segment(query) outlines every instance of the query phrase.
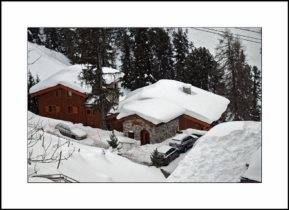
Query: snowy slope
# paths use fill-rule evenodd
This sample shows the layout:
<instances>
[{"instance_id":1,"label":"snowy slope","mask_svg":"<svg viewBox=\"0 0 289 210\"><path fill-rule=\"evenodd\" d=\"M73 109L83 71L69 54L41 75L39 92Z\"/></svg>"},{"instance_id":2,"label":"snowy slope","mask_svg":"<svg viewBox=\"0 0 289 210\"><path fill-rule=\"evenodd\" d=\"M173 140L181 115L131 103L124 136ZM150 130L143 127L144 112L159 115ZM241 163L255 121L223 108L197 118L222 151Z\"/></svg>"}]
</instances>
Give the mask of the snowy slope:
<instances>
[{"instance_id":1,"label":"snowy slope","mask_svg":"<svg viewBox=\"0 0 289 210\"><path fill-rule=\"evenodd\" d=\"M244 121L242 122L233 122L221 123L210 130L203 136L199 139L193 148L179 164L175 171L170 175L168 180L172 182L239 182L241 177L247 171L246 163L250 162L252 156L261 146L261 122Z\"/></svg>"},{"instance_id":2,"label":"snowy slope","mask_svg":"<svg viewBox=\"0 0 289 210\"><path fill-rule=\"evenodd\" d=\"M229 100L223 97L182 82L171 80L160 80L153 84L136 90L128 94L126 98L120 103L118 119L134 114L136 114L145 119L155 124L164 122L165 123L183 114L187 115L208 123L218 120L226 109L229 102ZM182 87L190 88L191 92L190 94L184 92Z\"/></svg>"},{"instance_id":3,"label":"snowy slope","mask_svg":"<svg viewBox=\"0 0 289 210\"><path fill-rule=\"evenodd\" d=\"M69 60L67 57L60 53L46 48L46 47L42 46L32 43L28 42L28 69L34 77L39 76L40 80L43 80L62 69L70 65L71 65Z\"/></svg>"},{"instance_id":4,"label":"snowy slope","mask_svg":"<svg viewBox=\"0 0 289 210\"><path fill-rule=\"evenodd\" d=\"M114 153L113 151L97 147L93 144L89 146L90 142L83 140L79 141L66 139L62 136L58 136L53 133L54 124L61 121L52 119L40 117L29 112L28 114L29 124L28 129L32 128L37 124L45 131L39 131L39 134L44 134L44 141L39 141L34 145L28 148L28 154L32 151L32 158L35 159L40 160L46 146L49 148L47 153L49 157L53 152L56 145L67 143L56 152L56 156L61 150L63 157L67 157L69 153L73 152L72 157L67 160L63 160L60 165L59 169L57 169L57 162L49 163L43 163L39 162L28 165L28 174L33 174L36 169L38 175L53 174L63 174L80 182L160 182L165 181L164 177L160 170L154 167L150 167L135 163L126 158L120 156ZM109 138L107 131L99 132L95 129L96 135L102 138ZM49 182L49 180L29 177L29 182ZM89 131L89 135L92 136L93 131ZM84 129L84 126L78 125L83 129ZM48 133L49 131L53 134Z\"/></svg>"},{"instance_id":5,"label":"snowy slope","mask_svg":"<svg viewBox=\"0 0 289 210\"><path fill-rule=\"evenodd\" d=\"M251 161L247 164L249 164L249 168L248 169L243 176L244 178L248 178L248 179L257 181L261 182L262 181L261 170L261 148L259 148L253 155Z\"/></svg>"}]
</instances>

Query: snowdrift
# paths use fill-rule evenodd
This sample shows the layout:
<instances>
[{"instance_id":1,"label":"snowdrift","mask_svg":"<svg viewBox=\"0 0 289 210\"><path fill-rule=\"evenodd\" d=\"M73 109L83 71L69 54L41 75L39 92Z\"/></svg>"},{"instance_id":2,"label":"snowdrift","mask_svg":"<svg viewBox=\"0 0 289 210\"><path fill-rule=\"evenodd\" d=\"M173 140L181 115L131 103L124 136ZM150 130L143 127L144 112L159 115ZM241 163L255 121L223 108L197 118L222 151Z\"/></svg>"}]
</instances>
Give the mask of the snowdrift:
<instances>
[{"instance_id":1,"label":"snowdrift","mask_svg":"<svg viewBox=\"0 0 289 210\"><path fill-rule=\"evenodd\" d=\"M247 170L246 164L251 162L252 156L255 152L261 148L261 122L245 121L237 121L235 122L230 122L222 123L214 127L198 140L193 148L179 164L175 171L169 176L168 181L173 182L239 182L241 178ZM252 173L248 173L247 177L255 177L256 171ZM257 174L261 174L260 170Z\"/></svg>"},{"instance_id":2,"label":"snowdrift","mask_svg":"<svg viewBox=\"0 0 289 210\"><path fill-rule=\"evenodd\" d=\"M34 78L37 74L41 81L56 73L61 69L62 69L70 65L70 60L64 55L58 52L49 49L43 46L28 42L28 71L30 71Z\"/></svg>"}]
</instances>

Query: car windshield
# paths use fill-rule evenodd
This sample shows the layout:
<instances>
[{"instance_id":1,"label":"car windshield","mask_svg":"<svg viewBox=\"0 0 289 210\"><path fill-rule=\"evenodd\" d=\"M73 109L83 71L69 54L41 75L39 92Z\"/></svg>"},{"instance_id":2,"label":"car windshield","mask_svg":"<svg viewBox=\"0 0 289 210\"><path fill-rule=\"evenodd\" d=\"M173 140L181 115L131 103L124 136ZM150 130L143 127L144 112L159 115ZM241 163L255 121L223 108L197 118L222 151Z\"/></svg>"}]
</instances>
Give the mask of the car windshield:
<instances>
[{"instance_id":1,"label":"car windshield","mask_svg":"<svg viewBox=\"0 0 289 210\"><path fill-rule=\"evenodd\" d=\"M175 150L172 148L166 152L166 156L167 155L173 152Z\"/></svg>"},{"instance_id":2,"label":"car windshield","mask_svg":"<svg viewBox=\"0 0 289 210\"><path fill-rule=\"evenodd\" d=\"M69 126L64 124L57 124L57 126L55 126L63 129L70 130Z\"/></svg>"}]
</instances>

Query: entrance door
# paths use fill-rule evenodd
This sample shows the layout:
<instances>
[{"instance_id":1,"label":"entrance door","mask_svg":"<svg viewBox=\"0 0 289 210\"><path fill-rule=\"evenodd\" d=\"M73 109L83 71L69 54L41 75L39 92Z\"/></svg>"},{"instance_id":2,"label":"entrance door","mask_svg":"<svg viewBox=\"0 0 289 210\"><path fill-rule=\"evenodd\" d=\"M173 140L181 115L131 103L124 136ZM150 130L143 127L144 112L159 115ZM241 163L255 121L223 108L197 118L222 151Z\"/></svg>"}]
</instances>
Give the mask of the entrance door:
<instances>
[{"instance_id":1,"label":"entrance door","mask_svg":"<svg viewBox=\"0 0 289 210\"><path fill-rule=\"evenodd\" d=\"M149 144L150 142L150 135L148 131L146 130L142 130L140 133L141 141L141 145Z\"/></svg>"}]
</instances>

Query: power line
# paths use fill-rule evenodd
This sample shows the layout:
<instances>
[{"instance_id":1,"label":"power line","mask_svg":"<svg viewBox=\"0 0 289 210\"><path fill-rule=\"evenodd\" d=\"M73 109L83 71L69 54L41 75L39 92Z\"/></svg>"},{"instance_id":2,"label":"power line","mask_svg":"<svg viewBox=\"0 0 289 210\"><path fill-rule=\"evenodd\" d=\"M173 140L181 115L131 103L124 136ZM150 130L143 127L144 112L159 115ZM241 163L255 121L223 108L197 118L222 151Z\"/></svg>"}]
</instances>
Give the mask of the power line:
<instances>
[{"instance_id":1,"label":"power line","mask_svg":"<svg viewBox=\"0 0 289 210\"><path fill-rule=\"evenodd\" d=\"M262 40L259 38L254 37L245 35L243 35L236 33L231 33L234 35L247 38L252 39L254 39L260 41ZM211 28L206 28L209 30L211 30L223 33L225 32L223 31Z\"/></svg>"},{"instance_id":2,"label":"power line","mask_svg":"<svg viewBox=\"0 0 289 210\"><path fill-rule=\"evenodd\" d=\"M250 32L255 33L260 35L261 33L262 32L252 30L245 28L233 27L236 29Z\"/></svg>"},{"instance_id":3,"label":"power line","mask_svg":"<svg viewBox=\"0 0 289 210\"><path fill-rule=\"evenodd\" d=\"M215 32L209 30L205 30L200 28L190 27L193 29L209 33L215 34L221 36L223 36L223 33ZM250 42L255 43L261 44L261 42L257 42L257 41L250 40L243 38L239 38L239 39Z\"/></svg>"}]
</instances>

